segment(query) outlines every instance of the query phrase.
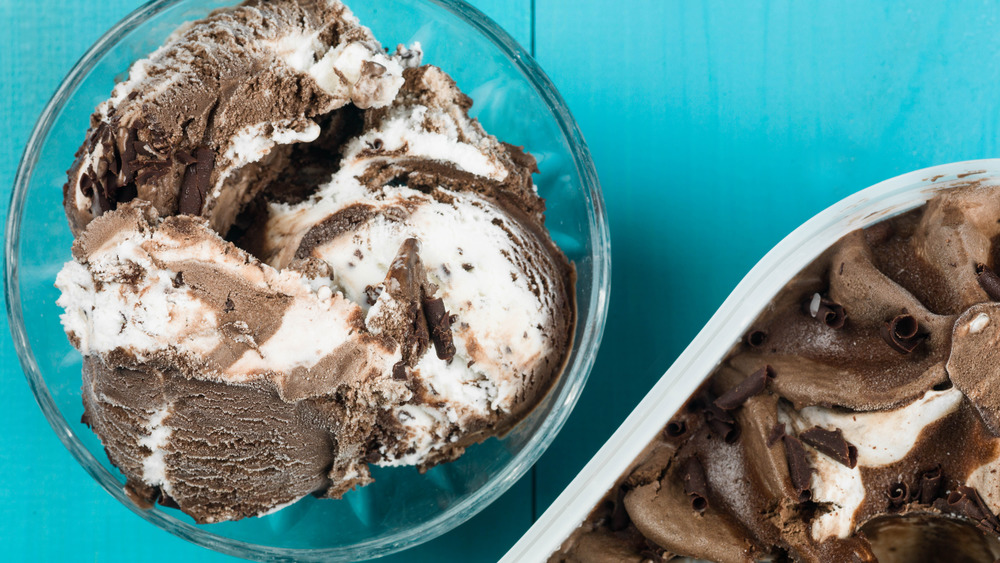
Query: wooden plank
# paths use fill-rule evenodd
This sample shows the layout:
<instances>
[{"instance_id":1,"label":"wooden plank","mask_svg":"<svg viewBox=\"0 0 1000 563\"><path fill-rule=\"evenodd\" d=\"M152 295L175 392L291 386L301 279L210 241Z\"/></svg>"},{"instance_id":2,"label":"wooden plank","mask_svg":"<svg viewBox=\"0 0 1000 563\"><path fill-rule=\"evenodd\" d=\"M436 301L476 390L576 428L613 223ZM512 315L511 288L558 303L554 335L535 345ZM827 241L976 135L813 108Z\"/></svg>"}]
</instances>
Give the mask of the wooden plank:
<instances>
[{"instance_id":1,"label":"wooden plank","mask_svg":"<svg viewBox=\"0 0 1000 563\"><path fill-rule=\"evenodd\" d=\"M590 144L603 185L612 232L614 271L610 318L598 362L574 415L537 467L539 511L544 510L632 409L754 263L782 237L819 210L854 191L903 172L945 162L996 156L1000 105L995 86L1000 78L1000 43L993 34L998 13L979 2L910 2L896 10L873 2L757 2L632 0L625 2L537 0L536 57L567 100Z\"/></svg>"}]
</instances>

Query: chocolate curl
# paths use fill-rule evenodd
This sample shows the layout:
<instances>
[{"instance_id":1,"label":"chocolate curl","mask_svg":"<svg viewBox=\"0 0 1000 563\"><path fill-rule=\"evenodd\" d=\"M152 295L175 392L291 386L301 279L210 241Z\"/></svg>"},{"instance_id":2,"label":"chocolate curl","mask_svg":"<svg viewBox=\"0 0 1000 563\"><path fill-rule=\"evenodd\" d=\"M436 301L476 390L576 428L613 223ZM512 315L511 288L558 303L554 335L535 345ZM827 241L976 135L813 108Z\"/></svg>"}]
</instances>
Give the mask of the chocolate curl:
<instances>
[{"instance_id":1,"label":"chocolate curl","mask_svg":"<svg viewBox=\"0 0 1000 563\"><path fill-rule=\"evenodd\" d=\"M685 463L683 470L683 475L684 491L691 499L691 506L695 511L702 512L708 507L707 492L707 483L703 466L697 458L692 456Z\"/></svg>"},{"instance_id":2,"label":"chocolate curl","mask_svg":"<svg viewBox=\"0 0 1000 563\"><path fill-rule=\"evenodd\" d=\"M759 349L763 347L767 339L767 333L762 330L756 330L747 334L744 339L745 343L750 347L754 349Z\"/></svg>"},{"instance_id":3,"label":"chocolate curl","mask_svg":"<svg viewBox=\"0 0 1000 563\"><path fill-rule=\"evenodd\" d=\"M881 337L895 350L903 354L910 354L924 338L924 335L919 334L919 324L915 317L909 314L901 314L884 324L881 329Z\"/></svg>"},{"instance_id":4,"label":"chocolate curl","mask_svg":"<svg viewBox=\"0 0 1000 563\"><path fill-rule=\"evenodd\" d=\"M942 483L942 474L940 466L926 472L921 475L919 485L919 503L927 505L931 505L939 496Z\"/></svg>"},{"instance_id":5,"label":"chocolate curl","mask_svg":"<svg viewBox=\"0 0 1000 563\"><path fill-rule=\"evenodd\" d=\"M897 483L889 488L887 495L889 499L889 505L891 510L899 510L904 504L910 500L909 489L905 483Z\"/></svg>"},{"instance_id":6,"label":"chocolate curl","mask_svg":"<svg viewBox=\"0 0 1000 563\"><path fill-rule=\"evenodd\" d=\"M759 369L748 376L739 384L730 389L712 403L719 408L725 410L733 410L739 407L749 398L756 395L764 390L769 379L773 379L776 375L772 367L768 365Z\"/></svg>"},{"instance_id":7,"label":"chocolate curl","mask_svg":"<svg viewBox=\"0 0 1000 563\"><path fill-rule=\"evenodd\" d=\"M674 438L682 436L687 432L687 426L685 420L672 420L667 425L664 430L665 435L668 437Z\"/></svg>"},{"instance_id":8,"label":"chocolate curl","mask_svg":"<svg viewBox=\"0 0 1000 563\"><path fill-rule=\"evenodd\" d=\"M1000 528L1000 522L985 504L976 489L966 486L959 486L956 490L952 491L945 500L950 511L960 514L977 523L977 527L989 532L994 532Z\"/></svg>"},{"instance_id":9,"label":"chocolate curl","mask_svg":"<svg viewBox=\"0 0 1000 563\"><path fill-rule=\"evenodd\" d=\"M423 300L424 310L428 325L430 338L433 343L438 358L450 363L456 352L451 329L452 319L445 309L442 298L425 298Z\"/></svg>"},{"instance_id":10,"label":"chocolate curl","mask_svg":"<svg viewBox=\"0 0 1000 563\"><path fill-rule=\"evenodd\" d=\"M812 317L818 319L829 327L835 329L840 329L845 325L846 319L846 312L842 306L826 298L822 297L819 293L815 293L807 303L805 309Z\"/></svg>"},{"instance_id":11,"label":"chocolate curl","mask_svg":"<svg viewBox=\"0 0 1000 563\"><path fill-rule=\"evenodd\" d=\"M812 472L812 468L809 464L805 450L800 440L793 436L787 435L782 438L785 444L786 459L793 488L798 491L798 502L805 502L811 499L811 491L809 487Z\"/></svg>"},{"instance_id":12,"label":"chocolate curl","mask_svg":"<svg viewBox=\"0 0 1000 563\"><path fill-rule=\"evenodd\" d=\"M991 269L986 264L978 263L976 267L977 280L982 288L993 301L1000 301L1000 277Z\"/></svg>"},{"instance_id":13,"label":"chocolate curl","mask_svg":"<svg viewBox=\"0 0 1000 563\"><path fill-rule=\"evenodd\" d=\"M734 443L738 438L740 434L740 429L735 419L726 411L721 409L712 402L707 405L704 412L706 422L709 426L713 433L723 438L726 443Z\"/></svg>"},{"instance_id":14,"label":"chocolate curl","mask_svg":"<svg viewBox=\"0 0 1000 563\"><path fill-rule=\"evenodd\" d=\"M844 439L841 429L829 430L816 426L798 434L799 438L804 442L835 461L853 469L857 463L857 448Z\"/></svg>"}]
</instances>

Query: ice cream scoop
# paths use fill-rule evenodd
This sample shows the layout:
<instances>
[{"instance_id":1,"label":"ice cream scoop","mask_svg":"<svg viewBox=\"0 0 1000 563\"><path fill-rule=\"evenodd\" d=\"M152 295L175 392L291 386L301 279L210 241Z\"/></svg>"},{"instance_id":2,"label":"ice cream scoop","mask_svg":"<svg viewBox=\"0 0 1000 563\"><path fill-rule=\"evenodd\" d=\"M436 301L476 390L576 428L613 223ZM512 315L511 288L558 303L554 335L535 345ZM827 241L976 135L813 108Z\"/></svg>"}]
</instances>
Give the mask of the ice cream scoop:
<instances>
[{"instance_id":1,"label":"ice cream scoop","mask_svg":"<svg viewBox=\"0 0 1000 563\"><path fill-rule=\"evenodd\" d=\"M403 49L391 57L343 4L336 0L311 2L281 0L248 2L238 7L216 11L204 20L181 27L158 50L132 65L127 80L117 85L109 99L98 106L85 141L79 151L64 190L64 203L72 230L77 235L96 216L134 198L152 202L161 214L184 213L205 216L216 231L225 234L240 210L287 165L291 144L315 141L321 132L321 121L348 104L361 109L388 106L402 84L402 67L420 62L420 52Z\"/></svg>"},{"instance_id":2,"label":"ice cream scoop","mask_svg":"<svg viewBox=\"0 0 1000 563\"><path fill-rule=\"evenodd\" d=\"M368 465L428 467L457 458L467 446L506 432L531 411L558 378L569 354L575 325L574 270L544 229L544 205L531 179L537 169L534 157L487 134L468 114L472 102L440 68L420 64L416 51L403 49L388 58L340 3L289 2L249 3L183 27L166 46L133 68L132 75L99 110L67 184L67 213L77 234L72 257L57 277L64 329L84 357L84 419L101 439L112 462L126 475L128 492L139 502L176 505L202 523L266 514L308 494L335 497L372 480ZM140 131L157 131L158 101L175 87L181 96L205 87L220 101L213 118L201 120L200 105L181 106L174 119L219 142L199 146L168 181L162 178L111 205L97 204L80 179L108 152L91 142L117 116L150 114ZM318 84L326 90L252 88L245 96L199 79L188 85L189 72L221 73L215 50L225 51L243 71L266 63L286 83ZM308 136L278 134L286 106L302 115ZM186 207L191 178L208 161L208 190L198 189L200 207ZM237 108L260 106L260 96L283 101L245 119ZM176 61L181 53L197 60L188 66L161 68L156 61ZM184 135L165 141L175 156L186 150ZM362 70L356 78L341 66L350 64ZM132 181L120 171L108 182ZM198 150L215 155L199 161Z\"/></svg>"}]
</instances>

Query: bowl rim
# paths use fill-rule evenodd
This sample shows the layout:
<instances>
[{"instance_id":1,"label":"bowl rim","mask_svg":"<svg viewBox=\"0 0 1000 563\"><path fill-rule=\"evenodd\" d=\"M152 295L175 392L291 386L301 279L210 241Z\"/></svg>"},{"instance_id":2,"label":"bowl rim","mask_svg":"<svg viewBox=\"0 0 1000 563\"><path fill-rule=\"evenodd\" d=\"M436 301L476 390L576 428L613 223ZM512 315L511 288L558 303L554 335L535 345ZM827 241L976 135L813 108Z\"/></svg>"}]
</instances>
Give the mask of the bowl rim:
<instances>
[{"instance_id":1,"label":"bowl rim","mask_svg":"<svg viewBox=\"0 0 1000 563\"><path fill-rule=\"evenodd\" d=\"M591 286L587 323L578 323L573 350L561 378L576 374L576 378L567 381L553 398L552 410L515 456L483 486L419 525L345 546L326 548L291 548L266 546L224 537L156 511L139 509L126 495L120 482L84 447L59 410L46 385L28 341L21 304L18 259L21 225L31 177L55 120L71 96L93 67L123 35L183 0L152 0L131 12L102 35L72 67L42 111L25 146L15 176L5 228L3 265L6 311L16 352L33 396L56 435L84 470L116 499L145 520L187 541L230 555L248 558L330 559L383 556L429 541L463 524L503 494L534 465L554 439L572 412L593 367L606 324L611 284L610 234L601 188L591 154L578 125L558 90L530 54L493 20L463 0L422 0L445 10L481 34L501 51L545 102L570 149L580 185L590 196L587 224L592 250L590 257Z\"/></svg>"},{"instance_id":2,"label":"bowl rim","mask_svg":"<svg viewBox=\"0 0 1000 563\"><path fill-rule=\"evenodd\" d=\"M742 279L690 343L615 431L531 527L503 557L501 563L544 561L562 545L671 418L738 341L774 295L773 286L782 287L832 244L848 233L918 207L939 192L978 180L988 179L1000 183L1000 159L981 159L942 164L898 175L847 196L813 216L781 240ZM719 347L720 339L730 344Z\"/></svg>"}]
</instances>

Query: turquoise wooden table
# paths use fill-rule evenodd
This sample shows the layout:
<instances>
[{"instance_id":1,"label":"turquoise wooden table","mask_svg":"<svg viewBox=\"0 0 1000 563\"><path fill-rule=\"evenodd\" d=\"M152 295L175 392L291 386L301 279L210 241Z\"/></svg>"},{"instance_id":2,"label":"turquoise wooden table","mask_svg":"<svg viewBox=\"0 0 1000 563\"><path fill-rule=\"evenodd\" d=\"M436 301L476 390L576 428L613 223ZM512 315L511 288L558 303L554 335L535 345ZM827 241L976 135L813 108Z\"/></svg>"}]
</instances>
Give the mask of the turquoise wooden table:
<instances>
[{"instance_id":1,"label":"turquoise wooden table","mask_svg":"<svg viewBox=\"0 0 1000 563\"><path fill-rule=\"evenodd\" d=\"M476 0L476 4L532 51L569 103L591 147L604 189L613 240L613 289L606 337L590 382L566 427L532 472L483 513L451 533L385 561L492 561L501 556L587 461L690 340L741 277L778 240L811 215L849 193L905 171L945 162L998 156L1000 39L995 32L1000 6L981 1L941 2L914 0L892 10L871 2L757 2L654 0ZM49 561L221 561L231 559L188 544L142 521L101 490L64 450L35 405L16 361L4 318L0 346L0 542L5 559ZM0 2L0 21L13 29L0 37L0 98L4 131L0 138L0 210L5 214L17 159L40 109L74 62L103 31L140 4L137 0Z\"/></svg>"}]
</instances>

